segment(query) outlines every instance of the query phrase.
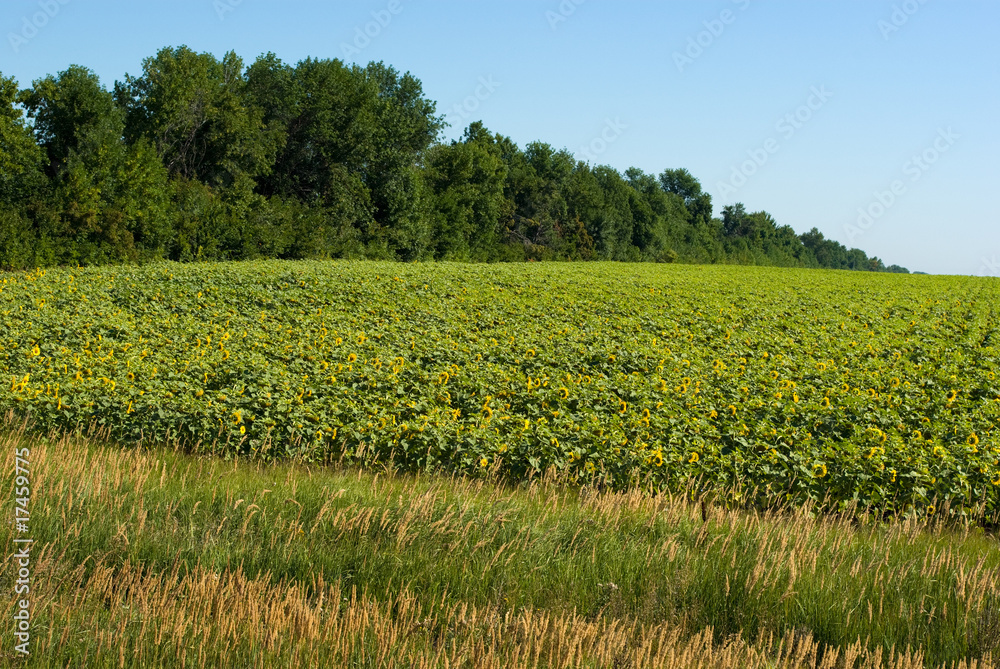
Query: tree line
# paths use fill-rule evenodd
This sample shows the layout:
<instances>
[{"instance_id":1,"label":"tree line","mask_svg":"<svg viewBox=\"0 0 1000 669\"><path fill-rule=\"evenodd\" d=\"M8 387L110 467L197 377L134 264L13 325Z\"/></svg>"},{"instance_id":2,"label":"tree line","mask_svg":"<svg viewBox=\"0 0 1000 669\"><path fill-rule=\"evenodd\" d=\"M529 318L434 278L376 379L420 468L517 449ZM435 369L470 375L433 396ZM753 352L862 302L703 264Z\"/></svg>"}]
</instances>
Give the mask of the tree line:
<instances>
[{"instance_id":1,"label":"tree line","mask_svg":"<svg viewBox=\"0 0 1000 669\"><path fill-rule=\"evenodd\" d=\"M754 264L906 272L826 238L816 229L801 235L764 212L747 212L741 204L728 206L715 218L710 196L686 169L665 169L660 175L590 164L540 141L521 148L511 139L472 122L458 141L440 141L446 123L415 77L379 62L363 66L330 59L307 59L290 66L269 52L248 66L232 51L219 58L184 47L164 48L143 61L140 75L127 75L109 91L92 71L77 64L22 89L0 72L0 267L12 269L57 265L123 263L165 259L180 261L326 257L466 261L597 260Z\"/></svg>"}]
</instances>

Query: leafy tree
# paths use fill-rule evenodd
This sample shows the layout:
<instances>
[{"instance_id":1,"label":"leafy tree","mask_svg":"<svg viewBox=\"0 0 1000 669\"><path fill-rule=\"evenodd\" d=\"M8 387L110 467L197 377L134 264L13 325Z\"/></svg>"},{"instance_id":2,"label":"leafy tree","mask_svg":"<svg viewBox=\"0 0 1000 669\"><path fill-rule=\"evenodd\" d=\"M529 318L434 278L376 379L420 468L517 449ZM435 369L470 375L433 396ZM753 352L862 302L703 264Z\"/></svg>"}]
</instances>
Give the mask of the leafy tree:
<instances>
[{"instance_id":1,"label":"leafy tree","mask_svg":"<svg viewBox=\"0 0 1000 669\"><path fill-rule=\"evenodd\" d=\"M481 122L471 124L465 132L462 141L433 147L428 154L425 173L432 200L434 256L438 258L487 260L496 258L501 231L500 227L504 209L504 186L508 172L494 138L483 126Z\"/></svg>"},{"instance_id":2,"label":"leafy tree","mask_svg":"<svg viewBox=\"0 0 1000 669\"><path fill-rule=\"evenodd\" d=\"M21 94L24 105L33 119L36 136L48 155L48 168L54 191L54 203L58 208L63 225L60 236L65 236L60 262L102 263L138 260L162 255L170 233L167 205L166 174L156 155L144 141L128 147L123 141L124 117L93 72L75 65L60 74L39 80Z\"/></svg>"},{"instance_id":3,"label":"leafy tree","mask_svg":"<svg viewBox=\"0 0 1000 669\"><path fill-rule=\"evenodd\" d=\"M230 51L220 61L208 53L197 53L185 46L161 49L156 56L143 60L143 75L135 77L129 75L115 86L115 99L125 111L125 135L131 144L143 137L152 143L171 175L198 180L212 187L230 187L242 181L266 174L272 165L276 148L274 133L265 132L261 109L247 103L242 60Z\"/></svg>"},{"instance_id":4,"label":"leafy tree","mask_svg":"<svg viewBox=\"0 0 1000 669\"><path fill-rule=\"evenodd\" d=\"M32 88L24 90L20 95L20 100L34 123L34 129L38 143L45 149L48 159L48 173L50 177L56 176L64 166L71 152L77 149L82 136L90 129L110 119L112 123L117 123L120 115L112 97L101 84L97 75L88 69L77 65L73 65L56 76L50 75L34 82Z\"/></svg>"},{"instance_id":5,"label":"leafy tree","mask_svg":"<svg viewBox=\"0 0 1000 669\"><path fill-rule=\"evenodd\" d=\"M259 58L248 70L248 99L262 111L265 127L281 140L273 171L259 180L259 190L266 195L277 194L327 206L335 202L354 213L361 237L367 244L384 244L386 251L404 258L420 257L430 249L430 238L420 172L415 169L440 131L443 121L434 114L435 104L423 97L421 82L407 73L403 75L379 62L363 68L344 65L341 61L306 59L292 69L270 54Z\"/></svg>"},{"instance_id":6,"label":"leafy tree","mask_svg":"<svg viewBox=\"0 0 1000 669\"><path fill-rule=\"evenodd\" d=\"M41 170L43 159L43 153L37 144L30 128L26 126L21 109L17 106L18 98L17 84L13 78L5 78L0 73L0 203L5 209L11 206L24 204L44 186L44 176Z\"/></svg>"},{"instance_id":7,"label":"leafy tree","mask_svg":"<svg viewBox=\"0 0 1000 669\"><path fill-rule=\"evenodd\" d=\"M689 220L694 225L706 225L712 218L712 204L710 195L702 190L701 183L685 169L666 169L660 176L661 185L664 191L678 195L682 198L690 216Z\"/></svg>"},{"instance_id":8,"label":"leafy tree","mask_svg":"<svg viewBox=\"0 0 1000 669\"><path fill-rule=\"evenodd\" d=\"M416 78L379 62L363 66L312 57L290 66L269 52L246 67L232 51L220 58L184 47L164 48L143 62L140 76L127 76L110 95L91 70L75 65L18 93L13 79L0 78L0 267L137 261L164 256L178 260L329 257L370 257L407 260L438 258L470 260L589 259L748 263L880 271L907 271L825 238L816 228L800 236L764 211L749 213L742 204L727 206L715 219L711 197L686 169L666 169L658 177L633 168L624 171L583 163L568 152L539 141L520 148L512 140L473 122L458 142L437 143L443 121ZM34 124L29 128L19 103Z\"/></svg>"}]
</instances>

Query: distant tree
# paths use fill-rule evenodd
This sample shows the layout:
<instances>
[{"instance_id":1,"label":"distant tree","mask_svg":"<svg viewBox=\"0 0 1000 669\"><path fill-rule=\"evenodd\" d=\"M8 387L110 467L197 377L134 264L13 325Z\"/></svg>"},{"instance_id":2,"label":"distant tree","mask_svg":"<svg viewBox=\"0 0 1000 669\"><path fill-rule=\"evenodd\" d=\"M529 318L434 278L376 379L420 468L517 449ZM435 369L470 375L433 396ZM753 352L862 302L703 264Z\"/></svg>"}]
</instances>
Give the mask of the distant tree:
<instances>
[{"instance_id":1,"label":"distant tree","mask_svg":"<svg viewBox=\"0 0 1000 669\"><path fill-rule=\"evenodd\" d=\"M500 227L504 209L504 188L507 170L494 139L480 122L469 125L461 141L435 146L428 152L424 174L428 184L433 220L433 251L436 258L488 260L496 257L501 231Z\"/></svg>"},{"instance_id":2,"label":"distant tree","mask_svg":"<svg viewBox=\"0 0 1000 669\"><path fill-rule=\"evenodd\" d=\"M7 208L16 205L24 205L45 185L44 175L41 170L43 163L43 153L36 141L31 129L25 124L23 113L18 106L18 90L14 78L5 78L0 73L0 204Z\"/></svg>"},{"instance_id":3,"label":"distant tree","mask_svg":"<svg viewBox=\"0 0 1000 669\"><path fill-rule=\"evenodd\" d=\"M125 136L131 144L143 137L150 142L171 174L187 179L196 179L212 187L245 189L248 181L270 171L277 147L274 134L265 131L262 110L247 103L242 60L234 52L228 52L220 62L210 53L197 53L185 46L161 49L155 56L143 60L143 75L135 77L128 75L115 86L115 98L125 112Z\"/></svg>"},{"instance_id":4,"label":"distant tree","mask_svg":"<svg viewBox=\"0 0 1000 669\"><path fill-rule=\"evenodd\" d=\"M20 99L32 121L38 143L45 149L47 156L47 172L50 177L57 175L73 150L77 149L82 137L93 128L103 123L120 124L120 112L115 106L113 98L101 84L98 77L89 69L74 64L56 76L50 75L34 82L32 87L21 92Z\"/></svg>"},{"instance_id":5,"label":"distant tree","mask_svg":"<svg viewBox=\"0 0 1000 669\"><path fill-rule=\"evenodd\" d=\"M64 223L61 262L102 263L138 260L162 255L170 235L166 173L155 153L144 140L128 147L123 140L124 120L111 95L100 83L96 75L85 68L74 66L64 72L36 81L32 88L22 92L21 97L30 117L34 119L34 129L38 140L48 153L48 169L54 189L54 202Z\"/></svg>"},{"instance_id":6,"label":"distant tree","mask_svg":"<svg viewBox=\"0 0 1000 669\"><path fill-rule=\"evenodd\" d=\"M689 220L694 225L706 225L711 220L713 211L711 197L708 193L703 191L700 182L685 169L666 169L660 176L661 185L664 191L678 195L683 199L690 216Z\"/></svg>"},{"instance_id":7,"label":"distant tree","mask_svg":"<svg viewBox=\"0 0 1000 669\"><path fill-rule=\"evenodd\" d=\"M815 228L800 236L765 211L748 212L741 202L727 207L715 218L711 196L687 169L666 169L658 175L580 162L568 151L537 140L520 148L513 140L472 122L459 141L439 142L443 120L417 78L378 61L364 66L310 57L292 66L267 52L248 67L231 51L220 58L182 46L164 48L142 62L142 72L116 83L113 96L90 70L76 64L17 93L14 81L0 76L0 267L138 261L162 256L179 260L330 257L487 260L559 259L757 264L900 272L907 270L826 238Z\"/></svg>"},{"instance_id":8,"label":"distant tree","mask_svg":"<svg viewBox=\"0 0 1000 669\"><path fill-rule=\"evenodd\" d=\"M378 62L364 68L344 65L341 61L308 59L291 68L270 54L260 58L248 69L248 100L263 112L264 128L280 142L273 169L257 181L262 194L294 197L306 203L332 207L354 219L366 244L384 243L392 254L408 259L422 256L430 250L430 235L419 165L444 123L435 113L435 104L424 97L419 80Z\"/></svg>"}]
</instances>

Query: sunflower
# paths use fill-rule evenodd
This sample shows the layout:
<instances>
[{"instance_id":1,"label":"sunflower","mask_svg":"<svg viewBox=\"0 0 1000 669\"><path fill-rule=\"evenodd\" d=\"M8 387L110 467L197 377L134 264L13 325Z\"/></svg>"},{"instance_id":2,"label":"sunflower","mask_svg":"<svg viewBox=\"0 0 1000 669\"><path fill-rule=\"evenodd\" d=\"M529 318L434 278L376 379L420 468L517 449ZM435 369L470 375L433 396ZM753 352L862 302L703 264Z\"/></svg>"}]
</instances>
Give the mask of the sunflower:
<instances>
[{"instance_id":1,"label":"sunflower","mask_svg":"<svg viewBox=\"0 0 1000 669\"><path fill-rule=\"evenodd\" d=\"M978 436L974 433L967 438L966 442L968 446L974 447L978 446L979 442Z\"/></svg>"},{"instance_id":2,"label":"sunflower","mask_svg":"<svg viewBox=\"0 0 1000 669\"><path fill-rule=\"evenodd\" d=\"M954 402L957 397L958 392L956 390L952 389L947 393L946 400L949 403Z\"/></svg>"},{"instance_id":3,"label":"sunflower","mask_svg":"<svg viewBox=\"0 0 1000 669\"><path fill-rule=\"evenodd\" d=\"M482 457L480 461L480 466L484 468L488 466L489 465L489 461L486 457Z\"/></svg>"},{"instance_id":4,"label":"sunflower","mask_svg":"<svg viewBox=\"0 0 1000 669\"><path fill-rule=\"evenodd\" d=\"M690 464L692 464L698 462L699 458L699 454L696 452L692 452L689 457L688 462Z\"/></svg>"},{"instance_id":5,"label":"sunflower","mask_svg":"<svg viewBox=\"0 0 1000 669\"><path fill-rule=\"evenodd\" d=\"M569 396L569 391L566 387L562 387L559 389L560 395L561 399L567 399Z\"/></svg>"},{"instance_id":6,"label":"sunflower","mask_svg":"<svg viewBox=\"0 0 1000 669\"><path fill-rule=\"evenodd\" d=\"M354 363L357 359L357 355L353 353L350 353L347 359L349 363Z\"/></svg>"},{"instance_id":7,"label":"sunflower","mask_svg":"<svg viewBox=\"0 0 1000 669\"><path fill-rule=\"evenodd\" d=\"M821 463L818 463L813 466L812 473L813 477L819 479L823 478L827 475L828 471L826 465Z\"/></svg>"},{"instance_id":8,"label":"sunflower","mask_svg":"<svg viewBox=\"0 0 1000 669\"><path fill-rule=\"evenodd\" d=\"M823 408L828 408L830 405L830 401L828 397L823 397L819 405Z\"/></svg>"}]
</instances>

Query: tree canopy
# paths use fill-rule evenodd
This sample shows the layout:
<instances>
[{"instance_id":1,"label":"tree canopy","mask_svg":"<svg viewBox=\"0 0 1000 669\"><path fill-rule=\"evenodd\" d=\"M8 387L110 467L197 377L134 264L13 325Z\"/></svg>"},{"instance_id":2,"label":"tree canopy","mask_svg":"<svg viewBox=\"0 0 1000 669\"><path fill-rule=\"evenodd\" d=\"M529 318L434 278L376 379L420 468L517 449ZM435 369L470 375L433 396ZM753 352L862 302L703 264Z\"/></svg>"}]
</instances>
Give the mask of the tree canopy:
<instances>
[{"instance_id":1,"label":"tree canopy","mask_svg":"<svg viewBox=\"0 0 1000 669\"><path fill-rule=\"evenodd\" d=\"M444 120L416 77L378 61L365 66L311 57L291 66L269 52L247 65L233 51L218 57L182 46L164 48L142 62L141 71L106 89L94 72L77 64L19 90L11 78L0 77L0 267L19 268L57 264L136 262L161 258L180 260L328 257L364 257L406 260L438 259L480 261L553 260L600 260L761 264L897 272L908 271L826 238L815 228L800 236L765 212L747 212L741 203L728 206L715 218L711 197L685 168L670 168L657 175L582 162L567 151L538 140L523 147L474 121L458 141L440 141Z\"/></svg>"}]
</instances>

